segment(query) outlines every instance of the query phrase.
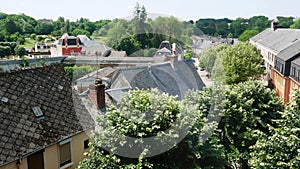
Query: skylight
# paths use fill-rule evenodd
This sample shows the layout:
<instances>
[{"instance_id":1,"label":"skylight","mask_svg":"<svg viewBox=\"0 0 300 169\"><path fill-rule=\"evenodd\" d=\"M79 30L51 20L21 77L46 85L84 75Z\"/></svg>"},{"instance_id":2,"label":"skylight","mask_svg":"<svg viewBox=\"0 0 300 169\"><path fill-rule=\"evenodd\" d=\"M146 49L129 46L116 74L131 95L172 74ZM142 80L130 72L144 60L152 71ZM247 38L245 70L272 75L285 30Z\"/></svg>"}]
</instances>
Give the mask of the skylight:
<instances>
[{"instance_id":1,"label":"skylight","mask_svg":"<svg viewBox=\"0 0 300 169\"><path fill-rule=\"evenodd\" d=\"M61 90L63 89L63 86L59 85L58 84L58 89Z\"/></svg>"},{"instance_id":2,"label":"skylight","mask_svg":"<svg viewBox=\"0 0 300 169\"><path fill-rule=\"evenodd\" d=\"M7 103L8 102L8 98L7 97L3 97L2 96L1 101Z\"/></svg>"},{"instance_id":3,"label":"skylight","mask_svg":"<svg viewBox=\"0 0 300 169\"><path fill-rule=\"evenodd\" d=\"M39 106L34 106L36 107L32 107L32 109L34 113L37 118L43 117L44 115L41 110Z\"/></svg>"}]
</instances>

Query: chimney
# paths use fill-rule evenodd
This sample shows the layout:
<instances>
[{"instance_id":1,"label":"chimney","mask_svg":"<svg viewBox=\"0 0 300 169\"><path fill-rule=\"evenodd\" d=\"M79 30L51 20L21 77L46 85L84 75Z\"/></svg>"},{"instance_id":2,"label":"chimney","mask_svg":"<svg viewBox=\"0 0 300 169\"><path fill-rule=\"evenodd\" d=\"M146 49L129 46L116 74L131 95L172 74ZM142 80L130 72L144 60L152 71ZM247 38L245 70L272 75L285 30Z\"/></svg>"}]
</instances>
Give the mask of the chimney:
<instances>
[{"instance_id":1,"label":"chimney","mask_svg":"<svg viewBox=\"0 0 300 169\"><path fill-rule=\"evenodd\" d=\"M173 69L177 69L176 68L178 64L178 55L173 55L175 54L168 56L169 58L169 60Z\"/></svg>"},{"instance_id":2,"label":"chimney","mask_svg":"<svg viewBox=\"0 0 300 169\"><path fill-rule=\"evenodd\" d=\"M280 27L279 22L279 21L276 17L271 23L271 28L275 31Z\"/></svg>"},{"instance_id":3,"label":"chimney","mask_svg":"<svg viewBox=\"0 0 300 169\"><path fill-rule=\"evenodd\" d=\"M96 79L95 84L91 84L89 87L90 91L90 93L89 95L92 101L98 110L104 110L106 108L105 101L105 86L102 82L101 79Z\"/></svg>"}]
</instances>

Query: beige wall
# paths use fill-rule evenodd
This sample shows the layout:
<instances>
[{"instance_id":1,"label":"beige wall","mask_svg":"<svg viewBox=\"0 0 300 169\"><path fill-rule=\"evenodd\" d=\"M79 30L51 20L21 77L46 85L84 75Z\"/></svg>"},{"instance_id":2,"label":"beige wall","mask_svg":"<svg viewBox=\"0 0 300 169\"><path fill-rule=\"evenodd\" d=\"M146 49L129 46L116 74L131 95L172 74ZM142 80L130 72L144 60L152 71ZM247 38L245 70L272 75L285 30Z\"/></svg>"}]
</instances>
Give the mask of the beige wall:
<instances>
[{"instance_id":1,"label":"beige wall","mask_svg":"<svg viewBox=\"0 0 300 169\"><path fill-rule=\"evenodd\" d=\"M84 157L83 153L89 150L89 149L84 150L84 140L89 139L91 139L89 137L91 133L91 131L87 131L78 134L72 137L71 146L71 150L72 154L71 159L72 157L72 165L66 168L67 169L72 169L76 168L80 161L81 161L85 158ZM44 169L59 169L58 152L58 144L56 144L46 148L43 154L44 156ZM0 167L0 169L28 169L27 158L23 158L25 159L22 159L21 164L19 167L16 165L16 161L15 161L4 166Z\"/></svg>"},{"instance_id":2,"label":"beige wall","mask_svg":"<svg viewBox=\"0 0 300 169\"><path fill-rule=\"evenodd\" d=\"M13 162L6 165L2 167L0 167L1 169L26 169L28 168L27 162L27 158L23 158L25 159L22 159L21 164L20 163L19 168L18 167L16 164L16 161Z\"/></svg>"},{"instance_id":3,"label":"beige wall","mask_svg":"<svg viewBox=\"0 0 300 169\"><path fill-rule=\"evenodd\" d=\"M45 149L44 154L44 166L45 168L43 169L54 169L58 168L59 164L58 163L58 145L56 144L54 145L53 145Z\"/></svg>"}]
</instances>

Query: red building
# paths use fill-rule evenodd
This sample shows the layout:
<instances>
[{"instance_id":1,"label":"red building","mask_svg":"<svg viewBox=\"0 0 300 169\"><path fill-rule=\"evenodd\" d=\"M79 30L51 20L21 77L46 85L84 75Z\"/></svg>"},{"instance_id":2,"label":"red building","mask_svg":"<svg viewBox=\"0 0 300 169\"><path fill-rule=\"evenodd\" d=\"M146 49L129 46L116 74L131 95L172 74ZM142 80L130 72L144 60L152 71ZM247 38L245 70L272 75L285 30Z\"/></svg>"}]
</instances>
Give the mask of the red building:
<instances>
[{"instance_id":1,"label":"red building","mask_svg":"<svg viewBox=\"0 0 300 169\"><path fill-rule=\"evenodd\" d=\"M83 47L83 45L79 37L71 36L69 36L66 32L58 41L54 43L52 48L51 49L51 56L68 56L75 55L81 52Z\"/></svg>"}]
</instances>

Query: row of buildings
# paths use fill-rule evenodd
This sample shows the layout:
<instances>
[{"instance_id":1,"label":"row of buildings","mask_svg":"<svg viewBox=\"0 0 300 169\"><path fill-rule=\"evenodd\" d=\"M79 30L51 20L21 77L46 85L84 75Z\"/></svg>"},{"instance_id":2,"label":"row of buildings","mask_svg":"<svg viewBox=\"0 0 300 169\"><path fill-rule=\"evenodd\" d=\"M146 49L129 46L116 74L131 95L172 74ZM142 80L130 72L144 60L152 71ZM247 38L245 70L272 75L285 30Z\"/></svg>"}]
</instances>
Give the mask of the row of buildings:
<instances>
[{"instance_id":1,"label":"row of buildings","mask_svg":"<svg viewBox=\"0 0 300 169\"><path fill-rule=\"evenodd\" d=\"M292 98L293 92L300 89L300 29L286 29L280 28L278 20L274 20L270 26L272 27L267 29L255 36L250 39L250 43L251 43L259 49L264 60L266 69L266 74L265 79L269 84L275 91L277 96L282 97L286 105Z\"/></svg>"},{"instance_id":2,"label":"row of buildings","mask_svg":"<svg viewBox=\"0 0 300 169\"><path fill-rule=\"evenodd\" d=\"M65 33L57 40L54 41L56 42L46 41L49 39L47 39L43 42L36 43L34 49L35 52L48 53L50 53L51 57L64 56L79 56L77 55L86 56L94 56L117 57L121 56L123 57L127 57L127 55L125 51L115 51L111 48L107 46L104 44L100 44L98 41L89 39L86 35L71 36L66 33ZM110 51L109 55L107 55L107 51Z\"/></svg>"}]
</instances>

